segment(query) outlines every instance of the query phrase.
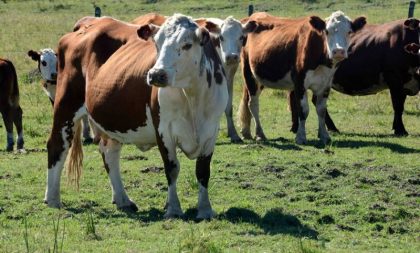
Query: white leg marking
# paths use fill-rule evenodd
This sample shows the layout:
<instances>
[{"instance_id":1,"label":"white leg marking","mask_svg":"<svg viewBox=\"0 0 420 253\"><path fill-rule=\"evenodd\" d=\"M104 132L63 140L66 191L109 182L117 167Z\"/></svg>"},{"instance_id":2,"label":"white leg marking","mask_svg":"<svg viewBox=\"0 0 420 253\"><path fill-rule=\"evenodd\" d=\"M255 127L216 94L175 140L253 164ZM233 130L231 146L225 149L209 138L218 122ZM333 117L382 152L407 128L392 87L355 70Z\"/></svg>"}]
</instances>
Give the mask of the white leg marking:
<instances>
[{"instance_id":1,"label":"white leg marking","mask_svg":"<svg viewBox=\"0 0 420 253\"><path fill-rule=\"evenodd\" d=\"M199 186L198 205L198 210L197 219L209 219L213 218L216 214L213 210L210 203L208 193L208 189L203 186L199 183L198 182Z\"/></svg>"},{"instance_id":2,"label":"white leg marking","mask_svg":"<svg viewBox=\"0 0 420 253\"><path fill-rule=\"evenodd\" d=\"M319 96L317 96L316 107L317 112L318 116L319 125L318 132L318 136L324 144L326 144L330 142L331 140L329 135L325 124L326 106L327 98L326 98L321 95Z\"/></svg>"}]
</instances>

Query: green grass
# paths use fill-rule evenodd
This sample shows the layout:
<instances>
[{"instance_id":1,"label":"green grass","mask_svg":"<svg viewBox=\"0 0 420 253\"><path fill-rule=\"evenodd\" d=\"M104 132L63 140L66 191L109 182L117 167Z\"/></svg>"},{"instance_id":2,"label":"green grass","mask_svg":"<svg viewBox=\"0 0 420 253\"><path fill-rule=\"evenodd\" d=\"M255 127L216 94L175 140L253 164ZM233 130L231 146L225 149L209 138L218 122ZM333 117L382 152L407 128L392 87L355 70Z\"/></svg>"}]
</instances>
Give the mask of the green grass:
<instances>
[{"instance_id":1,"label":"green grass","mask_svg":"<svg viewBox=\"0 0 420 253\"><path fill-rule=\"evenodd\" d=\"M178 183L180 202L186 214L184 219L163 220L166 195L166 179L162 170L145 168L163 166L157 148L143 154L132 145L124 145L121 158L122 174L128 194L139 205L139 211L134 214L119 212L111 202L111 191L98 149L95 145L85 146L84 169L79 191L67 184L63 173L62 192L63 210L49 209L42 203L46 181L47 162L46 143L52 123L52 109L37 80L31 83L26 75L36 66L25 54L27 50L55 46L60 36L70 30L77 18L94 13L92 5L84 1L0 1L0 55L10 57L16 64L20 83L27 154L4 153L5 137L4 126L0 131L0 252L266 252L420 252L420 188L419 184L420 176L420 96L407 98L404 120L409 136L402 138L393 138L391 129L393 112L388 92L368 97L348 97L333 91L328 103L330 112L342 134L333 134L333 143L324 150L317 138L317 120L313 105L307 124L309 145L299 146L294 143L294 135L290 131L290 114L287 110L285 93L266 89L261 96L261 118L266 135L271 140L261 143L248 142L240 145L229 144L224 117L213 160L209 192L213 207L218 214L214 220L196 223L197 185L195 181L194 162L180 155L181 171ZM341 9L351 16L366 15L369 22L377 23L405 17L407 13L407 1L308 1L254 1L256 10L268 10L273 14L285 16L302 16L311 13L327 16L332 10ZM109 1L101 1L102 13L128 21L151 10L170 15L174 10L196 16L246 16L248 2L215 0L211 2L181 1L159 1L155 4L146 4L147 1ZM235 81L234 112L237 108L242 80L239 74Z\"/></svg>"}]
</instances>

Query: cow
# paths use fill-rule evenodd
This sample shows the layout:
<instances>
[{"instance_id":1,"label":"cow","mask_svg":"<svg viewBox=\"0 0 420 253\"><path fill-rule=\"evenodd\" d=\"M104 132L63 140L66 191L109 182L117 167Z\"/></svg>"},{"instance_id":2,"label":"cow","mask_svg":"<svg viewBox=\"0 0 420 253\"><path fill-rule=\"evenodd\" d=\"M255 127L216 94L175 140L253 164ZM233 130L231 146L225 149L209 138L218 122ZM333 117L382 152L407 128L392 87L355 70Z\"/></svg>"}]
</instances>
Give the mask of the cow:
<instances>
[{"instance_id":1,"label":"cow","mask_svg":"<svg viewBox=\"0 0 420 253\"><path fill-rule=\"evenodd\" d=\"M14 143L13 125L15 125L18 134L17 139L17 151L24 151L24 143L22 123L22 110L20 106L19 99L19 94L18 81L16 71L14 66L12 62L6 59L0 58L0 111L2 115L4 124L6 129L7 136L7 140L6 151L13 151L15 142Z\"/></svg>"},{"instance_id":2,"label":"cow","mask_svg":"<svg viewBox=\"0 0 420 253\"><path fill-rule=\"evenodd\" d=\"M240 59L240 53L243 46L246 42L247 34L253 31L256 27L255 21L251 21L244 24L230 16L223 20L216 18L200 18L195 20L199 25L205 27L215 36L212 40L223 63L227 77L228 83L229 98L227 108L226 106L225 114L227 122L228 134L232 143L241 143L242 139L238 135L233 121L232 114L233 86L234 77L239 65Z\"/></svg>"},{"instance_id":3,"label":"cow","mask_svg":"<svg viewBox=\"0 0 420 253\"><path fill-rule=\"evenodd\" d=\"M132 25L114 20L99 21L81 30L78 40L86 42L84 56L92 61L85 64L86 86L86 95L83 85L73 85L72 73L80 65L70 66L75 48L69 45L76 34L67 34L60 40L58 54L58 87L53 128L48 144L48 171L45 201L50 207L60 207L60 176L70 145L71 149L69 171L74 179L79 181L82 155L80 144L76 138L81 117L87 113L91 121L101 136L100 151L111 182L114 203L121 209L136 211L138 207L126 194L120 175L119 154L123 143L133 143L144 152L157 144L161 154L168 183L168 196L165 217L170 218L182 215L182 210L177 195L176 184L180 166L177 158L176 147L180 148L189 159L196 159L196 174L199 186L198 210L197 219L211 218L214 214L208 196L208 184L210 173L210 164L219 127L220 118L226 107L228 99L227 82L222 63L210 39L209 31L199 26L190 18L179 14L173 14L160 28L151 24L140 26ZM104 43L120 46L110 56L106 55ZM91 35L102 34L94 39L94 44L89 37ZM124 45L117 45L120 38L125 38ZM101 65L95 64L102 59L106 59ZM109 22L105 27L100 22ZM136 38L131 37L133 29ZM114 30L110 26L119 28Z\"/></svg>"},{"instance_id":4,"label":"cow","mask_svg":"<svg viewBox=\"0 0 420 253\"><path fill-rule=\"evenodd\" d=\"M350 33L355 32L363 27L367 21L363 16L352 21L339 10L327 18L326 22L317 16L313 16L296 19L274 17L266 13L256 13L242 21L256 20L258 26L256 30L248 34L247 42L241 54L242 72L245 82L242 99L239 108L239 117L241 125L241 133L245 139L251 139L250 125L251 117L255 119L256 129L256 140L266 140L259 118L259 96L264 87L290 90L294 90L298 106L299 126L295 139L298 144L306 144L305 122L309 112L306 90L310 88L317 97L316 105L319 123L318 135L323 143L330 143L330 138L324 123L325 119L326 103L330 90L332 77L336 68L337 63L347 57L348 38Z\"/></svg>"},{"instance_id":5,"label":"cow","mask_svg":"<svg viewBox=\"0 0 420 253\"><path fill-rule=\"evenodd\" d=\"M386 89L390 90L391 99L394 112L394 118L392 127L395 136L404 136L408 134L403 123L402 117L406 97L416 95L420 89L420 77L417 72L420 62L418 56L419 30L419 20L414 18L410 18L377 25L369 25L365 27L358 32L351 35L350 42L348 59L344 60L339 64L334 76L333 81L332 88L341 93L353 96L361 96L375 94ZM326 125L330 131L338 131L327 110L326 113ZM298 122L294 112L296 110L292 99L291 104L293 125L291 130L294 131L298 129ZM293 95L289 97L293 99Z\"/></svg>"},{"instance_id":6,"label":"cow","mask_svg":"<svg viewBox=\"0 0 420 253\"><path fill-rule=\"evenodd\" d=\"M30 50L27 53L30 58L38 63L38 69L41 74L42 78L42 87L45 92L49 98L50 101L53 107L54 105L55 95L56 91L57 77L57 56L54 50L50 48L46 48L38 51ZM89 125L88 118L83 116L83 131L84 143L88 144L93 142Z\"/></svg>"}]
</instances>

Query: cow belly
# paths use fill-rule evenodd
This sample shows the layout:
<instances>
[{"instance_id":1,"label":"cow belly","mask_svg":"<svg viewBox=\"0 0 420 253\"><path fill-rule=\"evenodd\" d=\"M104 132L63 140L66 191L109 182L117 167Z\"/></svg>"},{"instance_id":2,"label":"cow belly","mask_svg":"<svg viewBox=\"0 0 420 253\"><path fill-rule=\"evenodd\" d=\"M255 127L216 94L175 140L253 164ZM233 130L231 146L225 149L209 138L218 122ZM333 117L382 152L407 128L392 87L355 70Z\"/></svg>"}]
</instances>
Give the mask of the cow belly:
<instances>
[{"instance_id":1,"label":"cow belly","mask_svg":"<svg viewBox=\"0 0 420 253\"><path fill-rule=\"evenodd\" d=\"M140 126L133 130L129 130L125 132L113 131L107 130L105 126L101 125L97 122L90 116L90 120L99 131L103 135L104 135L121 143L127 143L136 145L140 150L145 151L149 150L151 148L156 145L156 135L154 126L152 120L151 112L149 106L146 109L146 115L147 117L145 125Z\"/></svg>"},{"instance_id":2,"label":"cow belly","mask_svg":"<svg viewBox=\"0 0 420 253\"><path fill-rule=\"evenodd\" d=\"M411 80L404 84L404 90L407 95L413 96L419 93L420 89L420 83L415 78L411 78ZM414 75L413 73L412 77Z\"/></svg>"},{"instance_id":3,"label":"cow belly","mask_svg":"<svg viewBox=\"0 0 420 253\"><path fill-rule=\"evenodd\" d=\"M386 89L388 89L388 87L384 79L383 74L379 74L379 78L375 78L376 82L371 82L374 80L368 81L366 80L354 81L354 84L343 83L339 83L337 82L332 84L332 88L337 91L341 93L354 96L358 96L373 95L378 93Z\"/></svg>"},{"instance_id":4,"label":"cow belly","mask_svg":"<svg viewBox=\"0 0 420 253\"><path fill-rule=\"evenodd\" d=\"M335 70L335 68L331 68L324 66L320 65L322 66L318 66L315 70L308 70L305 77L304 84L305 89L311 89L314 94L319 95L323 95L322 93L326 90L331 88L332 84L332 80Z\"/></svg>"},{"instance_id":5,"label":"cow belly","mask_svg":"<svg viewBox=\"0 0 420 253\"><path fill-rule=\"evenodd\" d=\"M294 89L294 84L291 77L291 73L289 70L284 77L276 81L270 81L261 77L257 76L256 77L257 80L260 84L273 89L292 90Z\"/></svg>"}]
</instances>

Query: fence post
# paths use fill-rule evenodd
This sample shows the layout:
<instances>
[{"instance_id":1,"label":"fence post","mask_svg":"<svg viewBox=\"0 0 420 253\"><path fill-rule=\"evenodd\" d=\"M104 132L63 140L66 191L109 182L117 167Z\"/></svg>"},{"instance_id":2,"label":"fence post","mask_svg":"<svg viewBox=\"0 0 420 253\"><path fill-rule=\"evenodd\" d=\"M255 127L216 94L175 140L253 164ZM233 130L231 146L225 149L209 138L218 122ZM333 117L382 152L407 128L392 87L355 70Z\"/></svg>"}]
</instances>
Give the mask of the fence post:
<instances>
[{"instance_id":1,"label":"fence post","mask_svg":"<svg viewBox=\"0 0 420 253\"><path fill-rule=\"evenodd\" d=\"M94 13L95 11L95 17L101 17L101 10L99 6L95 6Z\"/></svg>"},{"instance_id":2,"label":"fence post","mask_svg":"<svg viewBox=\"0 0 420 253\"><path fill-rule=\"evenodd\" d=\"M414 16L415 2L414 0L411 0L409 4L408 18L412 18Z\"/></svg>"},{"instance_id":3,"label":"fence post","mask_svg":"<svg viewBox=\"0 0 420 253\"><path fill-rule=\"evenodd\" d=\"M248 16L251 16L253 14L254 10L254 6L252 4L248 6Z\"/></svg>"}]
</instances>

